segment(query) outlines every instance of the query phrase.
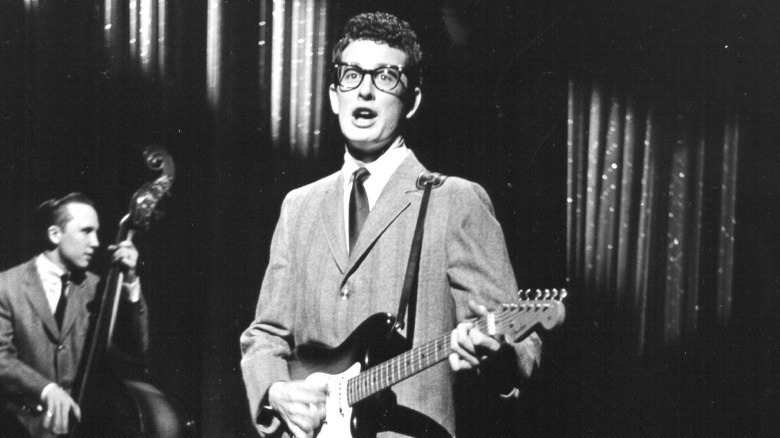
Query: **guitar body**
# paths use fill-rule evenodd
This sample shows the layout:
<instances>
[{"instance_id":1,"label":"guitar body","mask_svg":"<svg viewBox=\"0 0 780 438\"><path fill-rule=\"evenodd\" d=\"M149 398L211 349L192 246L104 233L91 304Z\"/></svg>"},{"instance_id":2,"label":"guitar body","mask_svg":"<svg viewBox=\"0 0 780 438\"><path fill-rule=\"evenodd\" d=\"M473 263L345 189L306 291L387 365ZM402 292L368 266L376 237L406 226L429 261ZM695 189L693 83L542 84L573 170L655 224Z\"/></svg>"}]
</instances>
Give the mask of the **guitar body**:
<instances>
[{"instance_id":1,"label":"guitar body","mask_svg":"<svg viewBox=\"0 0 780 438\"><path fill-rule=\"evenodd\" d=\"M394 394L390 389L394 385L445 360L451 352L450 345L451 331L414 348L394 330L396 318L388 313L378 313L370 317L358 326L342 344L334 348L309 345L297 346L289 363L289 371L293 380L303 380L327 389L325 422L316 434L317 438L375 436L377 432L407 426L408 421L399 419ZM498 337L518 342L528 335L533 327L540 326L549 330L561 323L565 315L565 307L561 301L566 295L565 291L547 291L539 297L514 303L503 304L497 309L474 320L475 327L489 336ZM440 436L433 432L439 425L433 422L425 426L427 436ZM443 436L450 436L442 428Z\"/></svg>"},{"instance_id":2,"label":"guitar body","mask_svg":"<svg viewBox=\"0 0 780 438\"><path fill-rule=\"evenodd\" d=\"M393 330L396 320L395 316L385 313L376 313L359 325L342 344L335 348L326 348L308 345L299 346L294 353L294 359L289 362L290 373L293 380L305 380L319 384L328 383L328 396L326 400L326 420L318 434L317 438L375 436L388 403L392 403L392 398L385 392L381 392L351 407L347 401L346 385L349 379L356 376L362 371L408 350L409 344Z\"/></svg>"}]
</instances>

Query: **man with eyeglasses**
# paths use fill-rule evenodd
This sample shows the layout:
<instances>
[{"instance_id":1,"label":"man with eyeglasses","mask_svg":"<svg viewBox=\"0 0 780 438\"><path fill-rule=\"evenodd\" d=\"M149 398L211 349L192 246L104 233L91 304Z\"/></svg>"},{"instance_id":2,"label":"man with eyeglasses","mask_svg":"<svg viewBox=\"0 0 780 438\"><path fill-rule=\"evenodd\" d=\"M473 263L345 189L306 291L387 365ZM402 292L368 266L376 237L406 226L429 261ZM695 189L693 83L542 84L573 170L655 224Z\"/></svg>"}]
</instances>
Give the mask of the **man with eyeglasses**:
<instances>
[{"instance_id":1,"label":"man with eyeglasses","mask_svg":"<svg viewBox=\"0 0 780 438\"><path fill-rule=\"evenodd\" d=\"M416 313L414 348L445 334L448 365L443 362L399 382L350 412L342 410L338 401L346 401L356 389L331 377L296 378L294 358L306 345L333 349L350 343L352 333L372 314L395 312L399 304L423 192L417 183L419 175L428 173L405 143L402 133L407 121L414 116L421 102L419 65L421 54L416 35L406 22L386 13L366 13L349 19L344 35L334 48L333 82L329 89L331 108L336 115L347 147L341 171L287 194L271 246L270 261L261 287L255 320L241 336L242 366L252 417L261 436L309 437L327 433L337 437L354 433L387 436L450 436L461 435L489 433L490 424L479 424L481 413L475 413L482 387L497 383L486 370L500 358L511 357L515 373L501 375L511 385L530 375L539 359L541 343L535 334L509 347L482 333L467 319L484 314L502 302L513 302L516 283L501 230L486 192L477 184L452 176L432 190L427 210L417 282ZM470 404L464 394L456 395L456 386L474 396Z\"/></svg>"}]
</instances>

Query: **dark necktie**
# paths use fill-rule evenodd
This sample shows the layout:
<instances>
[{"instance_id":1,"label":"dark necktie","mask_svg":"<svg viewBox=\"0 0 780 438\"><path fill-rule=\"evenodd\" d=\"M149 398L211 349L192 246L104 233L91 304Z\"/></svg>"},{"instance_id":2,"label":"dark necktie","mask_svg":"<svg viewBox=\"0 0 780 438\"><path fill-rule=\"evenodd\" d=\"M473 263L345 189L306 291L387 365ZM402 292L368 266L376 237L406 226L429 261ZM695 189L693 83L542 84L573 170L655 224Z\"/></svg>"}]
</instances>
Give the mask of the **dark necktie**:
<instances>
[{"instance_id":1,"label":"dark necktie","mask_svg":"<svg viewBox=\"0 0 780 438\"><path fill-rule=\"evenodd\" d=\"M354 177L349 202L349 247L350 253L353 248L362 227L369 212L368 200L363 183L367 179L370 174L366 168L360 167L353 173Z\"/></svg>"},{"instance_id":2,"label":"dark necktie","mask_svg":"<svg viewBox=\"0 0 780 438\"><path fill-rule=\"evenodd\" d=\"M67 301L66 290L68 286L69 277L68 273L61 276L61 294L57 304L56 309L54 315L59 328L62 328L62 324L64 319L65 310L67 305Z\"/></svg>"}]
</instances>

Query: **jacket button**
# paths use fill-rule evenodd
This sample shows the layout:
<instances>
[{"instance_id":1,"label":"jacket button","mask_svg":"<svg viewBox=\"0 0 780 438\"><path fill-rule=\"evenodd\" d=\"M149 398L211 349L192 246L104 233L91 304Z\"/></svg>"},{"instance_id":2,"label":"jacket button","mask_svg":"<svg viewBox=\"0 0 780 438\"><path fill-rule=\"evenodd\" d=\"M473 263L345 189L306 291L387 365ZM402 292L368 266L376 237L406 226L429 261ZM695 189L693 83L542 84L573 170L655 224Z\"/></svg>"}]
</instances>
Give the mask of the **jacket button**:
<instances>
[{"instance_id":1,"label":"jacket button","mask_svg":"<svg viewBox=\"0 0 780 438\"><path fill-rule=\"evenodd\" d=\"M350 293L349 289L345 286L346 287L342 288L339 294L339 296L342 300L346 300L349 298L350 294Z\"/></svg>"},{"instance_id":2,"label":"jacket button","mask_svg":"<svg viewBox=\"0 0 780 438\"><path fill-rule=\"evenodd\" d=\"M67 348L63 345L58 345L57 348L58 351L63 351Z\"/></svg>"}]
</instances>

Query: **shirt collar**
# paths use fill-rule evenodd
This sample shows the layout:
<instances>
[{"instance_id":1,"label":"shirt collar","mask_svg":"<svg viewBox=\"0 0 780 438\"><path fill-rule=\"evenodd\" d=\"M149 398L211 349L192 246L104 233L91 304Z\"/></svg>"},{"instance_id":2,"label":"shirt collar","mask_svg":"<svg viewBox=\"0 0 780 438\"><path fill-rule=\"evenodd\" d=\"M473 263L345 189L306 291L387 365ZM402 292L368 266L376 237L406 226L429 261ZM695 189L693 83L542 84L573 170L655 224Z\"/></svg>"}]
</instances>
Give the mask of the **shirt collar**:
<instances>
[{"instance_id":1,"label":"shirt collar","mask_svg":"<svg viewBox=\"0 0 780 438\"><path fill-rule=\"evenodd\" d=\"M36 258L35 262L36 268L42 280L49 278L55 278L60 279L65 272L64 270L51 260L42 253Z\"/></svg>"},{"instance_id":2,"label":"shirt collar","mask_svg":"<svg viewBox=\"0 0 780 438\"><path fill-rule=\"evenodd\" d=\"M344 160L344 164L342 168L342 173L344 178L345 186L350 184L352 174L360 167L366 167L370 174L369 178L378 187L383 188L399 165L409 155L409 150L406 146L403 138L399 136L387 150L379 157L374 161L370 163L364 163L351 156L348 151L345 151Z\"/></svg>"}]
</instances>

